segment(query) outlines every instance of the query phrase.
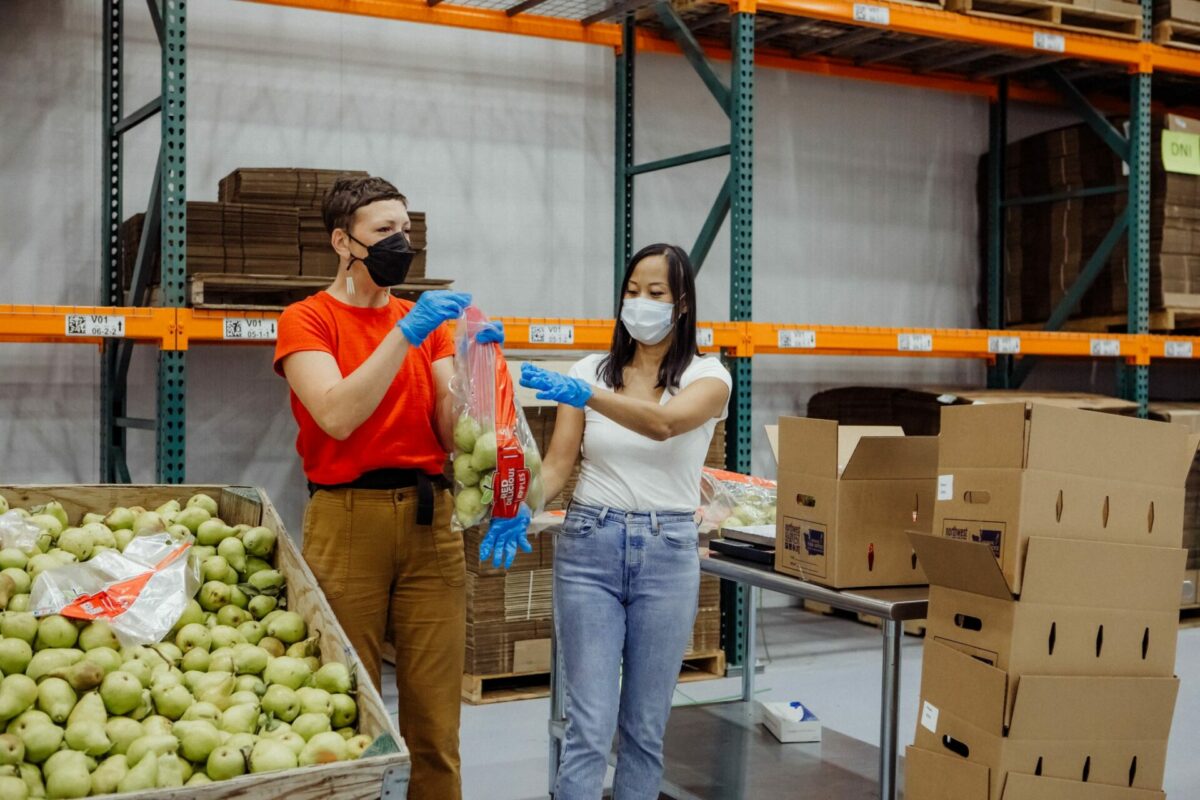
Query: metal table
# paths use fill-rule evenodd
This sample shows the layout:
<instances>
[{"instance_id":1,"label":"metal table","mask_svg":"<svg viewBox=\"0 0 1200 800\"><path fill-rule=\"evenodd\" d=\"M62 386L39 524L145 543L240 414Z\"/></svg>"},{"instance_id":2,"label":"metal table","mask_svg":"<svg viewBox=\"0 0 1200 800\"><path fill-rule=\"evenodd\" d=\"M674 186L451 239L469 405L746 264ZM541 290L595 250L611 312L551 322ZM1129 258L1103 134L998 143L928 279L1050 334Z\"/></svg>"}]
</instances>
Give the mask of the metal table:
<instances>
[{"instance_id":1,"label":"metal table","mask_svg":"<svg viewBox=\"0 0 1200 800\"><path fill-rule=\"evenodd\" d=\"M783 796L806 783L823 787L822 797L855 798L877 797L888 800L897 798L898 710L902 622L926 618L929 590L925 587L836 591L775 572L772 568L701 551L701 571L751 587L765 589L881 619L883 654L881 727L877 784L854 767L875 750L868 745L827 730L822 745L780 745L758 726L753 712L755 669L742 669L742 701L676 709L672 714L664 747L664 793L681 800L711 800L718 798ZM553 792L565 723L565 700L556 648L552 641L549 788ZM756 664L757 612L752 599L742 608L745 664Z\"/></svg>"}]
</instances>

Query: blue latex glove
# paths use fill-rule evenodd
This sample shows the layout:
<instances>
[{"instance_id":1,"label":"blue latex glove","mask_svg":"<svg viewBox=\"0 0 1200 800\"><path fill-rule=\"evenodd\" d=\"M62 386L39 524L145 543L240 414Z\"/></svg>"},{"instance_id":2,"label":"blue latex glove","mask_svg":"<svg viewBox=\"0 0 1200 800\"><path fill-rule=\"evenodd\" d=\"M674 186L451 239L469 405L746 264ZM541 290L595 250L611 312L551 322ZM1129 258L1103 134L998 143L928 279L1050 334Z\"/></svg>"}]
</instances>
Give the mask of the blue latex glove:
<instances>
[{"instance_id":1,"label":"blue latex glove","mask_svg":"<svg viewBox=\"0 0 1200 800\"><path fill-rule=\"evenodd\" d=\"M416 304L397 325L410 344L415 347L420 346L435 329L445 322L459 318L471 301L471 294L439 290L426 292L420 295Z\"/></svg>"},{"instance_id":2,"label":"blue latex glove","mask_svg":"<svg viewBox=\"0 0 1200 800\"><path fill-rule=\"evenodd\" d=\"M538 390L537 399L549 400L583 409L593 394L592 386L582 380L546 370L526 362L522 367L520 384L525 387Z\"/></svg>"},{"instance_id":3,"label":"blue latex glove","mask_svg":"<svg viewBox=\"0 0 1200 800\"><path fill-rule=\"evenodd\" d=\"M528 540L528 528L532 518L531 510L523 503L514 518L493 518L481 544L480 553L481 562L486 561L492 555L492 566L498 568L502 565L507 571L512 565L518 549L527 553L532 551L532 546Z\"/></svg>"},{"instance_id":4,"label":"blue latex glove","mask_svg":"<svg viewBox=\"0 0 1200 800\"><path fill-rule=\"evenodd\" d=\"M480 344L488 344L492 343L503 346L505 339L505 334L503 322L495 321L497 322L489 322L478 331L475 338L476 342Z\"/></svg>"}]
</instances>

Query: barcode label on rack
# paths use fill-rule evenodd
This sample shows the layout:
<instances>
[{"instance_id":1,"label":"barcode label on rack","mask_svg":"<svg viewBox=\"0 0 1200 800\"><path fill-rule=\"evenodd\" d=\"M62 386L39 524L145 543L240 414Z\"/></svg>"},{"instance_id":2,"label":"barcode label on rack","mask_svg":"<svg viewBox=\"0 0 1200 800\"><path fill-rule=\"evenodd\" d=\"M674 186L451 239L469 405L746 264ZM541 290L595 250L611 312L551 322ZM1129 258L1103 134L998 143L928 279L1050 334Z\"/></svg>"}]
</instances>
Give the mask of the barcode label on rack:
<instances>
[{"instance_id":1,"label":"barcode label on rack","mask_svg":"<svg viewBox=\"0 0 1200 800\"><path fill-rule=\"evenodd\" d=\"M1119 340L1111 339L1092 339L1090 342L1090 352L1092 356L1105 357L1114 357L1120 355L1120 344Z\"/></svg>"},{"instance_id":2,"label":"barcode label on rack","mask_svg":"<svg viewBox=\"0 0 1200 800\"><path fill-rule=\"evenodd\" d=\"M224 318L223 323L223 339L228 340L272 341L277 338L277 320L270 319Z\"/></svg>"},{"instance_id":3,"label":"barcode label on rack","mask_svg":"<svg viewBox=\"0 0 1200 800\"><path fill-rule=\"evenodd\" d=\"M1190 359L1194 357L1194 352L1193 343L1189 341L1166 341L1164 347L1164 355L1168 358L1177 358Z\"/></svg>"},{"instance_id":4,"label":"barcode label on rack","mask_svg":"<svg viewBox=\"0 0 1200 800\"><path fill-rule=\"evenodd\" d=\"M890 8L877 6L866 4L856 3L853 8L853 15L854 21L883 26L890 26Z\"/></svg>"},{"instance_id":5,"label":"barcode label on rack","mask_svg":"<svg viewBox=\"0 0 1200 800\"><path fill-rule=\"evenodd\" d=\"M1035 31L1033 35L1033 46L1035 49L1059 53L1065 52L1065 39L1062 35L1043 32Z\"/></svg>"},{"instance_id":6,"label":"barcode label on rack","mask_svg":"<svg viewBox=\"0 0 1200 800\"><path fill-rule=\"evenodd\" d=\"M569 324L536 324L530 326L529 338L530 344L563 345L569 345L574 344L574 326Z\"/></svg>"},{"instance_id":7,"label":"barcode label on rack","mask_svg":"<svg viewBox=\"0 0 1200 800\"><path fill-rule=\"evenodd\" d=\"M714 333L712 328L699 327L696 331L696 341L698 347L712 347L714 343Z\"/></svg>"},{"instance_id":8,"label":"barcode label on rack","mask_svg":"<svg viewBox=\"0 0 1200 800\"><path fill-rule=\"evenodd\" d=\"M994 354L1008 355L1021 353L1021 341L1020 337L1012 336L990 336L988 339L988 352Z\"/></svg>"},{"instance_id":9,"label":"barcode label on rack","mask_svg":"<svg viewBox=\"0 0 1200 800\"><path fill-rule=\"evenodd\" d=\"M94 315L70 314L65 316L65 335L70 336L120 338L126 336L125 317L120 315Z\"/></svg>"},{"instance_id":10,"label":"barcode label on rack","mask_svg":"<svg viewBox=\"0 0 1200 800\"><path fill-rule=\"evenodd\" d=\"M778 332L778 345L779 349L814 349L816 346L816 332L807 330L783 329Z\"/></svg>"},{"instance_id":11,"label":"barcode label on rack","mask_svg":"<svg viewBox=\"0 0 1200 800\"><path fill-rule=\"evenodd\" d=\"M897 349L902 352L931 352L933 348L932 334L899 334L897 338Z\"/></svg>"}]
</instances>

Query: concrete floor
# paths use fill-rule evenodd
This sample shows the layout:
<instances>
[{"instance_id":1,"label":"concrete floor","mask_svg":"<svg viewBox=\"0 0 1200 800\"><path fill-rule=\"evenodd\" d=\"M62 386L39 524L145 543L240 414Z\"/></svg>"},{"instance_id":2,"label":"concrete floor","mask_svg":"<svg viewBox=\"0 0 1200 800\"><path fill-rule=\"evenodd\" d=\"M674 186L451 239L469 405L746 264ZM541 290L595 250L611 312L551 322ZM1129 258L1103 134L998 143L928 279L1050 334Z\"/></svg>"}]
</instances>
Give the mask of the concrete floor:
<instances>
[{"instance_id":1,"label":"concrete floor","mask_svg":"<svg viewBox=\"0 0 1200 800\"><path fill-rule=\"evenodd\" d=\"M877 746L879 740L880 636L876 629L845 619L815 615L795 608L767 608L760 613L760 657L766 666L757 683L759 699L800 700L817 712L826 727ZM547 797L548 699L463 707L461 752L463 764L464 796L467 800L529 800ZM1196 742L1200 740L1200 627L1180 631L1176 671L1182 681L1170 742L1165 788L1172 800L1200 797L1200 759L1195 758ZM900 731L902 745L910 744L915 730L923 639L905 636L903 649ZM740 679L724 679L683 685L677 692L676 705L740 696ZM396 699L390 671L384 678L385 698L394 711Z\"/></svg>"}]
</instances>

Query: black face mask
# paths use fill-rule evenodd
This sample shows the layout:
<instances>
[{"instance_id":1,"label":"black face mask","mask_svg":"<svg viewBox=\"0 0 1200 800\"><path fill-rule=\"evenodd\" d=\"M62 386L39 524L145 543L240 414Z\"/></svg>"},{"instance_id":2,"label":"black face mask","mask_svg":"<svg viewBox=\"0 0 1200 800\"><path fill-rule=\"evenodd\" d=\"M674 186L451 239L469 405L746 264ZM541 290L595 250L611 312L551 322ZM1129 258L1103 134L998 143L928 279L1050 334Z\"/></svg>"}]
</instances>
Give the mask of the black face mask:
<instances>
[{"instance_id":1,"label":"black face mask","mask_svg":"<svg viewBox=\"0 0 1200 800\"><path fill-rule=\"evenodd\" d=\"M352 241L364 247L369 252L365 258L360 258L351 254L350 264L357 260L364 264L372 280L379 286L384 288L401 284L404 282L416 253L413 249L405 233L397 232L371 245L364 245L351 235L347 234Z\"/></svg>"}]
</instances>

